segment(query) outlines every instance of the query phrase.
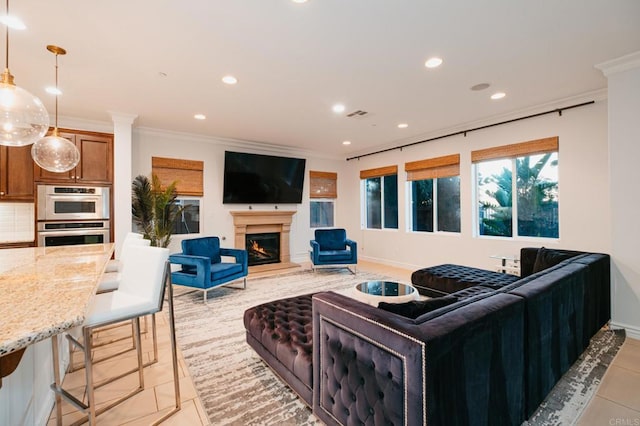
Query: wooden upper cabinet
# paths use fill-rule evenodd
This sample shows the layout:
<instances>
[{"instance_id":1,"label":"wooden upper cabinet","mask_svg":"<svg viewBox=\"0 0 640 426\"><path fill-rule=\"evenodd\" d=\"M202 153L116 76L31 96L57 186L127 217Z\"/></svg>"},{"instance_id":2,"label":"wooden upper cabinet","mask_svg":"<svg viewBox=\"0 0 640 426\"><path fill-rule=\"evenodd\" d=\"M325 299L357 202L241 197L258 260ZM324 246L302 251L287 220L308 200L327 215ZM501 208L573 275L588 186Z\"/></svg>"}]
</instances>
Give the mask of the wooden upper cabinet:
<instances>
[{"instance_id":1,"label":"wooden upper cabinet","mask_svg":"<svg viewBox=\"0 0 640 426\"><path fill-rule=\"evenodd\" d=\"M34 199L34 174L33 161L31 157L31 145L18 147L0 146L0 201L25 201L32 202Z\"/></svg>"},{"instance_id":2,"label":"wooden upper cabinet","mask_svg":"<svg viewBox=\"0 0 640 426\"><path fill-rule=\"evenodd\" d=\"M68 172L60 173L49 172L35 165L35 180L38 182L53 183L64 183L111 184L113 180L113 136L109 134L96 133L90 132L75 132L72 130L59 131L61 136L73 142L80 152L80 162L75 168Z\"/></svg>"},{"instance_id":3,"label":"wooden upper cabinet","mask_svg":"<svg viewBox=\"0 0 640 426\"><path fill-rule=\"evenodd\" d=\"M104 135L92 135L76 134L76 145L80 151L81 155L81 159L76 169L76 181L90 183L112 183L113 179L113 137Z\"/></svg>"}]
</instances>

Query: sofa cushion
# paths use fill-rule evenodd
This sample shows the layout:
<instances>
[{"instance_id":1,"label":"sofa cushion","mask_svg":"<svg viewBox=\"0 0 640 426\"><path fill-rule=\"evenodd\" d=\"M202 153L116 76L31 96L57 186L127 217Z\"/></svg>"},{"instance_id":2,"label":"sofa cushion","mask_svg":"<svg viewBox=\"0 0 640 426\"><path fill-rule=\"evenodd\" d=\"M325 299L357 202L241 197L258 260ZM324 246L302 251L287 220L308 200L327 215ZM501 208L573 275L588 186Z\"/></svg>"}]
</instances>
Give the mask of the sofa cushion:
<instances>
[{"instance_id":1,"label":"sofa cushion","mask_svg":"<svg viewBox=\"0 0 640 426\"><path fill-rule=\"evenodd\" d=\"M456 292L451 295L454 296L459 300L463 300L477 296L482 294L486 294L495 292L496 290L492 288L481 285L470 287Z\"/></svg>"},{"instance_id":2,"label":"sofa cushion","mask_svg":"<svg viewBox=\"0 0 640 426\"><path fill-rule=\"evenodd\" d=\"M425 300L413 301L402 303L393 303L381 302L378 304L378 308L410 318L414 319L424 314L438 309L456 302L458 300L457 297L449 295L443 297L433 298Z\"/></svg>"},{"instance_id":3,"label":"sofa cushion","mask_svg":"<svg viewBox=\"0 0 640 426\"><path fill-rule=\"evenodd\" d=\"M558 250L548 249L542 246L538 251L534 264L533 269L533 273L539 272L548 268L556 265L565 260L576 256L577 253L567 251L563 250Z\"/></svg>"},{"instance_id":4,"label":"sofa cushion","mask_svg":"<svg viewBox=\"0 0 640 426\"><path fill-rule=\"evenodd\" d=\"M318 260L321 262L349 261L353 258L351 250L344 249L346 250L331 250L321 251L318 256Z\"/></svg>"},{"instance_id":5,"label":"sofa cushion","mask_svg":"<svg viewBox=\"0 0 640 426\"><path fill-rule=\"evenodd\" d=\"M215 280L231 276L242 272L243 268L243 265L238 263L230 263L222 262L220 263L215 263L211 264L211 279Z\"/></svg>"}]
</instances>

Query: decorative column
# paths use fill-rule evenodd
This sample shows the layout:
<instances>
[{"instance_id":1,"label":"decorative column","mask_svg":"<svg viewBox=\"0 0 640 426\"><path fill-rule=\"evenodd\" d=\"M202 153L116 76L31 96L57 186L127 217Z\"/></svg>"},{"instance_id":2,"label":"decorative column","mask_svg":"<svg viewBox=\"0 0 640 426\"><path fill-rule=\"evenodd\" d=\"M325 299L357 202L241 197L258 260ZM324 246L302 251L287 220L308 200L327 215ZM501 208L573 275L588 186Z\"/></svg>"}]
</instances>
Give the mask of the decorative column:
<instances>
[{"instance_id":1,"label":"decorative column","mask_svg":"<svg viewBox=\"0 0 640 426\"><path fill-rule=\"evenodd\" d=\"M625 328L629 337L640 339L640 252L637 247L640 242L640 228L638 224L638 211L640 211L640 199L638 195L638 182L640 182L640 169L638 165L640 157L640 81L640 51L597 65L608 79L608 122L609 144L609 174L611 221L611 245L612 325Z\"/></svg>"},{"instance_id":2,"label":"decorative column","mask_svg":"<svg viewBox=\"0 0 640 426\"><path fill-rule=\"evenodd\" d=\"M112 119L114 124L114 177L112 199L114 216L112 223L114 228L113 233L116 244L116 258L119 257L122 242L128 232L132 231L131 200L132 162L132 125L138 115L111 112Z\"/></svg>"}]
</instances>

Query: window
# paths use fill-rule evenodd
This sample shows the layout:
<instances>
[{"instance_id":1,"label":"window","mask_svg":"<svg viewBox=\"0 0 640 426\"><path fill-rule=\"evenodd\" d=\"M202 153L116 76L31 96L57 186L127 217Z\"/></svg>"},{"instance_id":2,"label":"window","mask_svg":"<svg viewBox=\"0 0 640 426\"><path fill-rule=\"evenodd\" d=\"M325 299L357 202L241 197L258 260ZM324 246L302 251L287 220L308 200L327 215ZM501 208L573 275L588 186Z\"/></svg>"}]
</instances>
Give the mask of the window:
<instances>
[{"instance_id":1,"label":"window","mask_svg":"<svg viewBox=\"0 0 640 426\"><path fill-rule=\"evenodd\" d=\"M177 204L184 207L183 211L174 225L173 234L196 234L200 232L200 214L199 210L200 200L190 199L177 199Z\"/></svg>"},{"instance_id":2,"label":"window","mask_svg":"<svg viewBox=\"0 0 640 426\"><path fill-rule=\"evenodd\" d=\"M183 209L173 226L172 235L184 234L196 234L200 233L200 200L196 199L176 199L176 205ZM144 232L140 224L133 221L132 224L132 228L134 232L142 233Z\"/></svg>"},{"instance_id":3,"label":"window","mask_svg":"<svg viewBox=\"0 0 640 426\"><path fill-rule=\"evenodd\" d=\"M459 166L459 154L406 163L405 169L410 190L410 198L411 230L426 232L460 232L460 189Z\"/></svg>"},{"instance_id":4,"label":"window","mask_svg":"<svg viewBox=\"0 0 640 426\"><path fill-rule=\"evenodd\" d=\"M310 224L311 228L332 227L334 226L334 202L329 200L325 201L315 200L310 201Z\"/></svg>"},{"instance_id":5,"label":"window","mask_svg":"<svg viewBox=\"0 0 640 426\"><path fill-rule=\"evenodd\" d=\"M337 198L337 173L331 172L310 171L310 228L330 227L334 227L334 213L335 207L334 199Z\"/></svg>"},{"instance_id":6,"label":"window","mask_svg":"<svg viewBox=\"0 0 640 426\"><path fill-rule=\"evenodd\" d=\"M558 137L549 138L472 152L472 160L475 166L477 205L477 235L508 237L527 237L558 238L559 232L558 205Z\"/></svg>"},{"instance_id":7,"label":"window","mask_svg":"<svg viewBox=\"0 0 640 426\"><path fill-rule=\"evenodd\" d=\"M360 176L363 182L362 186L364 203L364 212L366 228L373 229L398 229L398 206L397 175L397 166L390 166L381 168L361 171Z\"/></svg>"}]
</instances>

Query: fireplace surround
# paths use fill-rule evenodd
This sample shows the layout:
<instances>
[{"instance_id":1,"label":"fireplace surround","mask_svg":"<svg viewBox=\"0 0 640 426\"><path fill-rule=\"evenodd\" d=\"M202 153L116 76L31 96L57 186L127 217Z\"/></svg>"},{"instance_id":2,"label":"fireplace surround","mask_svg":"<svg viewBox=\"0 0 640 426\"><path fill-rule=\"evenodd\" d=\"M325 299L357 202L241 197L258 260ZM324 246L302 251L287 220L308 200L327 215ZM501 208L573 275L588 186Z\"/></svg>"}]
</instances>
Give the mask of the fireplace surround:
<instances>
[{"instance_id":1,"label":"fireplace surround","mask_svg":"<svg viewBox=\"0 0 640 426\"><path fill-rule=\"evenodd\" d=\"M297 212L293 211L270 211L250 210L246 211L232 211L229 213L233 216L234 226L234 240L235 248L246 249L246 234L280 233L280 245L279 252L280 262L252 266L248 267L250 272L269 270L292 268L300 265L291 262L290 249L290 231L293 215Z\"/></svg>"}]
</instances>

